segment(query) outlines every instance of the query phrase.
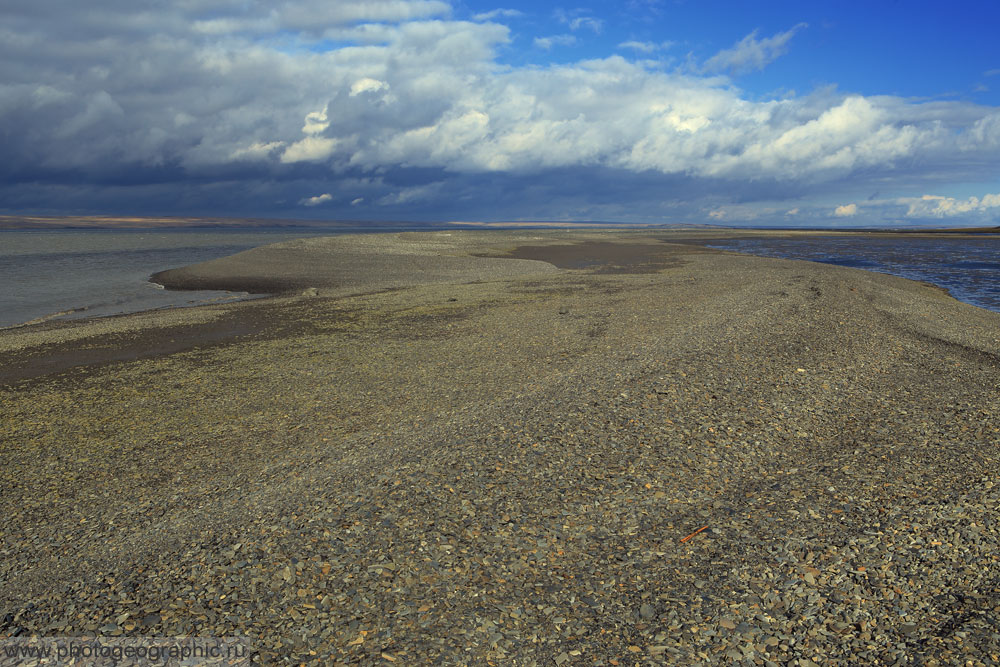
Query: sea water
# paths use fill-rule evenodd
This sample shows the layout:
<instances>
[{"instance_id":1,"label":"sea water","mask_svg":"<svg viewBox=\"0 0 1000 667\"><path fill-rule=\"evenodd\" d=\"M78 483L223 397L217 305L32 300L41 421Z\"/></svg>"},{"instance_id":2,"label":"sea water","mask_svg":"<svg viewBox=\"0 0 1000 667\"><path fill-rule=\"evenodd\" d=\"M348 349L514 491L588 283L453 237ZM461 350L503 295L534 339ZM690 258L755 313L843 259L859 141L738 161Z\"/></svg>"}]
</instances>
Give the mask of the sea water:
<instances>
[{"instance_id":1,"label":"sea water","mask_svg":"<svg viewBox=\"0 0 1000 667\"><path fill-rule=\"evenodd\" d=\"M0 230L0 327L58 318L103 316L169 307L185 306L247 298L247 293L219 291L169 291L147 280L155 272L221 257L259 246L305 236L331 235L342 231L308 229L299 231L277 229L125 230Z\"/></svg>"},{"instance_id":2,"label":"sea water","mask_svg":"<svg viewBox=\"0 0 1000 667\"><path fill-rule=\"evenodd\" d=\"M751 238L712 242L710 247L769 257L806 260L864 269L931 283L947 289L956 299L987 309L1000 312L1000 235L984 235L973 237L920 237L900 234L892 237L854 236L818 236L791 238Z\"/></svg>"}]
</instances>

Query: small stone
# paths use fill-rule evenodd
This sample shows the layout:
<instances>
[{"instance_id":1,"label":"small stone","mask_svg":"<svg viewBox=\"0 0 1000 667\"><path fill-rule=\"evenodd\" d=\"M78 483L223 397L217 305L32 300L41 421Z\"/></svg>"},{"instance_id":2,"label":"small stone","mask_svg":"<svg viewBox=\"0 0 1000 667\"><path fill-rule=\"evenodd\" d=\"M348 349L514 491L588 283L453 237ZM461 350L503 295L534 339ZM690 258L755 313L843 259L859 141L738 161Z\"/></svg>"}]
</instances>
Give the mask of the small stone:
<instances>
[{"instance_id":1,"label":"small stone","mask_svg":"<svg viewBox=\"0 0 1000 667\"><path fill-rule=\"evenodd\" d=\"M655 616L655 610L652 606L647 603L641 605L639 613L642 618L646 620L652 620Z\"/></svg>"}]
</instances>

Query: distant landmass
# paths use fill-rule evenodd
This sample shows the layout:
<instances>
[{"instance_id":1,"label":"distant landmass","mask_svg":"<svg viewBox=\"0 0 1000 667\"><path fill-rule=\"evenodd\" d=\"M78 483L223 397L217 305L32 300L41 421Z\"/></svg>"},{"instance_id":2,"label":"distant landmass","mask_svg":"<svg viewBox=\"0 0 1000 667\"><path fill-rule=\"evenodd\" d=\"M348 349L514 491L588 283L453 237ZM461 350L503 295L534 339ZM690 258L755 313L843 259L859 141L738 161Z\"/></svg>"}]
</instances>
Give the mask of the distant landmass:
<instances>
[{"instance_id":1,"label":"distant landmass","mask_svg":"<svg viewBox=\"0 0 1000 667\"><path fill-rule=\"evenodd\" d=\"M981 234L986 233L993 234L1000 233L1000 226L994 226L992 227L974 227L952 228L940 228L922 229L918 228L893 230L902 233L926 233L930 232L935 233L968 234Z\"/></svg>"},{"instance_id":2,"label":"distant landmass","mask_svg":"<svg viewBox=\"0 0 1000 667\"><path fill-rule=\"evenodd\" d=\"M496 222L464 221L429 222L404 221L342 220L314 220L254 218L196 217L61 216L32 216L0 215L0 230L61 229L151 229L174 228L252 228L329 229L333 228L385 230L414 229L469 228L566 227L581 228L606 227L690 229L721 229L722 226L658 223L630 223L599 221L500 221Z\"/></svg>"},{"instance_id":3,"label":"distant landmass","mask_svg":"<svg viewBox=\"0 0 1000 667\"><path fill-rule=\"evenodd\" d=\"M183 217L69 216L28 216L2 215L0 219L0 229L136 229L191 228L324 228L369 226L375 228L397 228L401 226L423 226L429 223L369 221L357 220L345 221L277 219L265 218Z\"/></svg>"},{"instance_id":4,"label":"distant landmass","mask_svg":"<svg viewBox=\"0 0 1000 667\"><path fill-rule=\"evenodd\" d=\"M636 228L682 230L720 230L812 231L971 234L1000 234L1000 226L984 227L943 228L917 227L857 228L734 227L719 225L680 223L643 223L596 221L450 221L439 222L354 220L314 220L258 218L101 216L46 216L0 215L0 230L46 230L69 229L85 230L108 229L195 229L206 228L225 229L281 228L296 229L329 229L386 231L459 228L476 229L549 228Z\"/></svg>"}]
</instances>

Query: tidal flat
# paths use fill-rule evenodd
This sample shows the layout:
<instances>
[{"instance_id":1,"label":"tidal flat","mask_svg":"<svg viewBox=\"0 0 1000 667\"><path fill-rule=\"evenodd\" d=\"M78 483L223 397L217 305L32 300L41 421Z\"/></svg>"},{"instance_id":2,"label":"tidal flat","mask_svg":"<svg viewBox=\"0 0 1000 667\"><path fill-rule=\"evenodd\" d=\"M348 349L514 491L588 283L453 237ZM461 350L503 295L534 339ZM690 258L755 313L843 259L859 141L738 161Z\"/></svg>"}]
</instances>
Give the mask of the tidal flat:
<instances>
[{"instance_id":1,"label":"tidal flat","mask_svg":"<svg viewBox=\"0 0 1000 667\"><path fill-rule=\"evenodd\" d=\"M704 232L523 230L408 233L293 240L160 275L167 286L281 292L279 296L243 302L0 330L0 489L6 510L0 529L0 636L247 636L270 664L457 664L578 665L689 664L995 664L1000 661L1000 414L1000 315L962 303L929 285L846 267L724 253L694 243Z\"/></svg>"}]
</instances>

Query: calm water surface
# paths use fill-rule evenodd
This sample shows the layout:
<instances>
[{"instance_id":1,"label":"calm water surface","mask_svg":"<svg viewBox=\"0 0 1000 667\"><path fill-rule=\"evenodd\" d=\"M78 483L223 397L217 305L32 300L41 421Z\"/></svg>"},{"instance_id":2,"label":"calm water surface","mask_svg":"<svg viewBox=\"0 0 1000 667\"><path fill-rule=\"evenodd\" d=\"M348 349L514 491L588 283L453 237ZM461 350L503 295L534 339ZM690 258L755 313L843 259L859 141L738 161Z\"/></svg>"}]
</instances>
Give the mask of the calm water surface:
<instances>
[{"instance_id":1,"label":"calm water surface","mask_svg":"<svg viewBox=\"0 0 1000 667\"><path fill-rule=\"evenodd\" d=\"M205 229L201 230L81 230L0 231L0 327L38 320L109 315L160 308L246 298L247 294L218 291L167 291L147 281L148 276L157 271L221 257L262 245L305 236L321 236L342 232L326 230L290 231L286 229L223 230Z\"/></svg>"},{"instance_id":2,"label":"calm water surface","mask_svg":"<svg viewBox=\"0 0 1000 667\"><path fill-rule=\"evenodd\" d=\"M709 244L711 247L763 256L814 261L864 269L932 283L945 288L957 299L987 309L1000 312L1000 235L987 235L971 238L864 237L818 237L786 239L741 239Z\"/></svg>"}]
</instances>

